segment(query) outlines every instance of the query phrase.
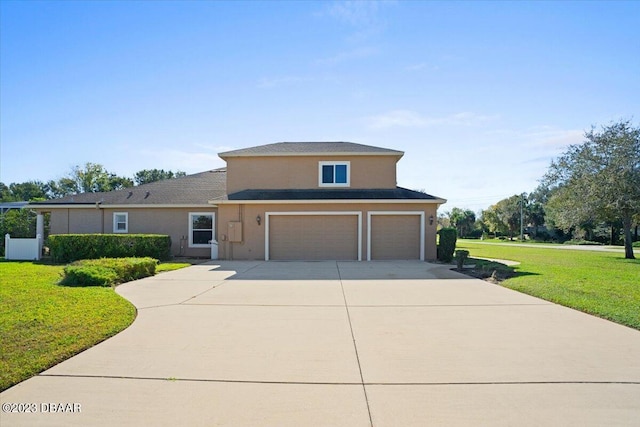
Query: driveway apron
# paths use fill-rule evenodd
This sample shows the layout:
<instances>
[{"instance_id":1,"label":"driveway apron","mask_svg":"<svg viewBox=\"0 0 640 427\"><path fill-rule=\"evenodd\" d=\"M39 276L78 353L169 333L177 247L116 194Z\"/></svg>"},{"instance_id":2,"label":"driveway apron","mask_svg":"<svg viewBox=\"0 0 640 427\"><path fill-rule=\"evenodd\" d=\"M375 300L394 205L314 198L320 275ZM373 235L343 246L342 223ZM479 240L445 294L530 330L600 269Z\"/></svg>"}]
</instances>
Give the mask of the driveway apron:
<instances>
[{"instance_id":1,"label":"driveway apron","mask_svg":"<svg viewBox=\"0 0 640 427\"><path fill-rule=\"evenodd\" d=\"M118 286L117 291L139 309L135 322L125 331L0 394L1 403L35 403L36 413L0 413L1 426L143 426L409 426L442 425L451 426L638 425L640 418L640 332L492 284L455 273L444 266L420 262L209 262Z\"/></svg>"}]
</instances>

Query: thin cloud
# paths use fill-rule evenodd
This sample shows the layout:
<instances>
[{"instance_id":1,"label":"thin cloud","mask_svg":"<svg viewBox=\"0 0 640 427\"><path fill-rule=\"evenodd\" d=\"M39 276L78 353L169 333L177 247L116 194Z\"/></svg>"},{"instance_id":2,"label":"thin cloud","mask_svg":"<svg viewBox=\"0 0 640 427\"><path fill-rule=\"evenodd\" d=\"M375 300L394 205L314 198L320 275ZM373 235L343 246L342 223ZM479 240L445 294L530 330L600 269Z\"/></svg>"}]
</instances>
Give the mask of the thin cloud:
<instances>
[{"instance_id":1,"label":"thin cloud","mask_svg":"<svg viewBox=\"0 0 640 427\"><path fill-rule=\"evenodd\" d=\"M160 149L148 150L144 149L139 152L149 164L158 165L154 167L182 170L188 173L194 173L217 168L224 166L224 161L218 157L217 153L213 154L209 152L190 151L173 149Z\"/></svg>"},{"instance_id":2,"label":"thin cloud","mask_svg":"<svg viewBox=\"0 0 640 427\"><path fill-rule=\"evenodd\" d=\"M318 59L315 63L322 65L333 65L344 62L354 60L362 59L374 56L380 53L378 48L372 47L360 47L357 48L341 52L333 56L325 58Z\"/></svg>"},{"instance_id":3,"label":"thin cloud","mask_svg":"<svg viewBox=\"0 0 640 427\"><path fill-rule=\"evenodd\" d=\"M332 56L318 59L316 63L322 65L331 65L351 60L366 58L378 54L380 49L372 46L376 44L375 40L385 31L387 24L383 10L390 5L396 4L394 1L343 1L331 3L317 15L328 18L343 25L346 31L344 38L347 48Z\"/></svg>"},{"instance_id":4,"label":"thin cloud","mask_svg":"<svg viewBox=\"0 0 640 427\"><path fill-rule=\"evenodd\" d=\"M583 143L584 139L584 131L572 129L568 130L548 129L529 134L528 136L533 146L558 147L566 147L570 145Z\"/></svg>"},{"instance_id":5,"label":"thin cloud","mask_svg":"<svg viewBox=\"0 0 640 427\"><path fill-rule=\"evenodd\" d=\"M584 140L584 130L574 129L559 129L552 126L543 125L545 126L538 126L521 130L507 129L497 129L487 132L487 135L493 136L502 140L509 140L521 146L525 146L535 148L550 148L561 149L576 144L581 144Z\"/></svg>"},{"instance_id":6,"label":"thin cloud","mask_svg":"<svg viewBox=\"0 0 640 427\"><path fill-rule=\"evenodd\" d=\"M291 85L306 82L314 80L310 77L294 76L282 76L284 77L266 78L261 78L257 85L258 88L271 88Z\"/></svg>"},{"instance_id":7,"label":"thin cloud","mask_svg":"<svg viewBox=\"0 0 640 427\"><path fill-rule=\"evenodd\" d=\"M413 64L406 67L405 66L405 71L413 72L418 71L436 71L440 68L438 66L430 65L424 62L420 62L422 63Z\"/></svg>"},{"instance_id":8,"label":"thin cloud","mask_svg":"<svg viewBox=\"0 0 640 427\"><path fill-rule=\"evenodd\" d=\"M340 22L357 27L376 25L379 21L379 10L383 7L395 3L387 1L345 1L341 2L334 2L326 9L326 14Z\"/></svg>"},{"instance_id":9,"label":"thin cloud","mask_svg":"<svg viewBox=\"0 0 640 427\"><path fill-rule=\"evenodd\" d=\"M395 110L383 114L367 118L368 126L373 129L386 129L396 127L410 127L417 128L444 125L467 126L474 126L499 119L500 115L482 115L470 112L463 112L441 117L433 117L425 116L413 111L407 110Z\"/></svg>"}]
</instances>

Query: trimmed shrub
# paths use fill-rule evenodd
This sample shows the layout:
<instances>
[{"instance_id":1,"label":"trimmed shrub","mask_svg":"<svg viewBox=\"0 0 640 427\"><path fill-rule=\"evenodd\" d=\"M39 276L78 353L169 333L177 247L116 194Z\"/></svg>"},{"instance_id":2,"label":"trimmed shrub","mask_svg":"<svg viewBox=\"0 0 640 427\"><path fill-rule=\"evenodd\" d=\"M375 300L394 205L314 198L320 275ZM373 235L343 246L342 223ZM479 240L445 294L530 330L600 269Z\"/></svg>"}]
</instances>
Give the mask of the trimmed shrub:
<instances>
[{"instance_id":1,"label":"trimmed shrub","mask_svg":"<svg viewBox=\"0 0 640 427\"><path fill-rule=\"evenodd\" d=\"M456 250L455 252L455 256L457 263L457 268L460 272L463 268L465 260L469 257L469 251L465 250Z\"/></svg>"},{"instance_id":2,"label":"trimmed shrub","mask_svg":"<svg viewBox=\"0 0 640 427\"><path fill-rule=\"evenodd\" d=\"M638 242L633 242L632 245L632 247L636 248L640 248L640 241L636 241Z\"/></svg>"},{"instance_id":3,"label":"trimmed shrub","mask_svg":"<svg viewBox=\"0 0 640 427\"><path fill-rule=\"evenodd\" d=\"M118 276L114 270L102 267L94 266L88 266L70 265L64 268L64 277L60 283L61 285L68 286L110 286L117 282Z\"/></svg>"},{"instance_id":4,"label":"trimmed shrub","mask_svg":"<svg viewBox=\"0 0 640 427\"><path fill-rule=\"evenodd\" d=\"M66 263L82 259L114 258L131 257L149 257L161 260L169 260L171 241L168 235L136 234L66 234L64 235L51 235L48 239L48 246L54 262Z\"/></svg>"},{"instance_id":5,"label":"trimmed shrub","mask_svg":"<svg viewBox=\"0 0 640 427\"><path fill-rule=\"evenodd\" d=\"M457 237L457 232L455 228L450 227L448 228L443 228L438 231L439 236L438 255L438 260L445 262L452 262L456 245Z\"/></svg>"},{"instance_id":6,"label":"trimmed shrub","mask_svg":"<svg viewBox=\"0 0 640 427\"><path fill-rule=\"evenodd\" d=\"M499 281L505 280L514 276L516 271L511 267L501 263L480 259L474 259L476 277L486 279L490 277L494 280Z\"/></svg>"},{"instance_id":7,"label":"trimmed shrub","mask_svg":"<svg viewBox=\"0 0 640 427\"><path fill-rule=\"evenodd\" d=\"M91 260L83 260L77 261L65 267L64 274L65 275L60 284L68 286L110 286L154 275L158 260L147 257L145 258L106 258Z\"/></svg>"}]
</instances>

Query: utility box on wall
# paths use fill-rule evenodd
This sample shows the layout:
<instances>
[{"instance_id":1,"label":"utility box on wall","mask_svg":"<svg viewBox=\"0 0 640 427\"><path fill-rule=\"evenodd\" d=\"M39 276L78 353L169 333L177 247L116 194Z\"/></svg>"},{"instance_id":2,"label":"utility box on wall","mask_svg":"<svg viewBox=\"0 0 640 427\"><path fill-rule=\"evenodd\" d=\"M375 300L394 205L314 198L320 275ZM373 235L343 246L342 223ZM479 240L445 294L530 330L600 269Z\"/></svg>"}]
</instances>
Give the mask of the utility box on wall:
<instances>
[{"instance_id":1,"label":"utility box on wall","mask_svg":"<svg viewBox=\"0 0 640 427\"><path fill-rule=\"evenodd\" d=\"M243 223L235 221L237 222L229 222L228 225L228 238L229 242L233 242L235 243L242 242L242 224Z\"/></svg>"}]
</instances>

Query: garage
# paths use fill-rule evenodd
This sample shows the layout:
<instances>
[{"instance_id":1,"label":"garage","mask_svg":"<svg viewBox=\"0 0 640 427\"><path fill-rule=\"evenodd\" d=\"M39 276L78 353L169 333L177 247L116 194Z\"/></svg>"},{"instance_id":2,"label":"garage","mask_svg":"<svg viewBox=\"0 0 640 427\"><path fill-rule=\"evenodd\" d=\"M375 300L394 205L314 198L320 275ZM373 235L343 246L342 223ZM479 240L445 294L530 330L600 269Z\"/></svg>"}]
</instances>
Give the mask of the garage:
<instances>
[{"instance_id":1,"label":"garage","mask_svg":"<svg viewBox=\"0 0 640 427\"><path fill-rule=\"evenodd\" d=\"M424 212L369 212L368 219L369 240L368 249L368 260L424 260Z\"/></svg>"},{"instance_id":2,"label":"garage","mask_svg":"<svg viewBox=\"0 0 640 427\"><path fill-rule=\"evenodd\" d=\"M287 212L272 212L266 214L267 222L265 251L267 260L361 260L360 247L361 238L360 233L361 212Z\"/></svg>"}]
</instances>

